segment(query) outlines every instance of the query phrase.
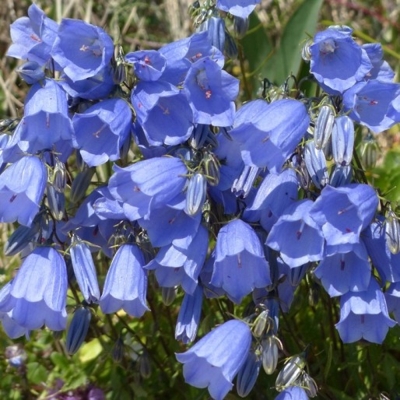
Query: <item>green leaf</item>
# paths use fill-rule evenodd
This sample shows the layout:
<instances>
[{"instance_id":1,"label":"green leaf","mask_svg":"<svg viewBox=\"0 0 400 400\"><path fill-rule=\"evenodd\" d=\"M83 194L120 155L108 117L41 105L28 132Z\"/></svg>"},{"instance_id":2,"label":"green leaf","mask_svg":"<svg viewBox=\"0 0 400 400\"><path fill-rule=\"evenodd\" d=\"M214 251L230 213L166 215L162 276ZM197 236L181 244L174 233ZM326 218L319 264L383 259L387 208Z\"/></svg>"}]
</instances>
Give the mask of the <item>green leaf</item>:
<instances>
[{"instance_id":1,"label":"green leaf","mask_svg":"<svg viewBox=\"0 0 400 400\"><path fill-rule=\"evenodd\" d=\"M279 47L273 57L266 64L262 71L269 79L279 85L283 83L290 74L297 75L301 61L301 51L303 42L309 38L309 35L313 35L316 29L319 11L323 0L304 0L291 17L285 27Z\"/></svg>"},{"instance_id":2,"label":"green leaf","mask_svg":"<svg viewBox=\"0 0 400 400\"><path fill-rule=\"evenodd\" d=\"M28 379L31 384L33 384L37 385L47 381L48 376L48 372L45 367L37 362L34 362L27 364L27 373Z\"/></svg>"}]
</instances>

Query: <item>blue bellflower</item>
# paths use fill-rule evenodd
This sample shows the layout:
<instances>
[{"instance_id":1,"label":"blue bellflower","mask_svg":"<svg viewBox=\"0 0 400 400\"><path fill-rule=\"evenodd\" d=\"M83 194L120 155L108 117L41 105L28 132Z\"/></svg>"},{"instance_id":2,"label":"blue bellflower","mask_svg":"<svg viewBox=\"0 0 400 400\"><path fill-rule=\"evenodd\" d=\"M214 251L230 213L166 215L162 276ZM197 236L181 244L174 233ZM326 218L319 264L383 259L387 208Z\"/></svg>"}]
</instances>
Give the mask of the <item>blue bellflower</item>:
<instances>
[{"instance_id":1,"label":"blue bellflower","mask_svg":"<svg viewBox=\"0 0 400 400\"><path fill-rule=\"evenodd\" d=\"M28 9L28 17L22 17L17 19L10 27L12 43L7 52L7 56L13 57L24 60L35 61L41 66L46 65L51 58L50 53L54 42L57 36L58 24L46 16L44 12L34 3Z\"/></svg>"},{"instance_id":2,"label":"blue bellflower","mask_svg":"<svg viewBox=\"0 0 400 400\"><path fill-rule=\"evenodd\" d=\"M142 251L135 244L124 244L117 251L112 261L107 274L102 295L100 299L100 306L103 312L107 314L116 312L122 309L131 316L136 317L140 317L149 309L146 302L147 284L147 273L143 270L144 258Z\"/></svg>"},{"instance_id":3,"label":"blue bellflower","mask_svg":"<svg viewBox=\"0 0 400 400\"><path fill-rule=\"evenodd\" d=\"M185 381L191 385L200 388L208 388L211 397L216 400L222 400L233 387L232 381L246 360L251 344L251 332L248 326L243 322L236 320L231 320L219 326L205 336L185 353L176 354L178 361L184 364L183 371Z\"/></svg>"},{"instance_id":4,"label":"blue bellflower","mask_svg":"<svg viewBox=\"0 0 400 400\"><path fill-rule=\"evenodd\" d=\"M333 254L333 249L329 250L329 246L333 246L333 248L344 252L342 245L347 247L348 252L351 248L352 244L360 242L360 232L367 227L371 221L378 205L378 198L374 189L370 186L363 184L352 184L336 188L327 185L322 191L320 197L318 197L310 211L310 216L321 228L327 243L328 254Z\"/></svg>"},{"instance_id":5,"label":"blue bellflower","mask_svg":"<svg viewBox=\"0 0 400 400\"><path fill-rule=\"evenodd\" d=\"M372 69L372 65L365 50L355 42L351 35L352 30L346 27L331 27L316 34L314 38L314 42L310 47L311 58L310 63L310 71L325 90L331 93L342 93L364 78L367 73Z\"/></svg>"},{"instance_id":6,"label":"blue bellflower","mask_svg":"<svg viewBox=\"0 0 400 400\"><path fill-rule=\"evenodd\" d=\"M103 164L109 160L114 161L120 159L120 148L130 134L131 126L131 112L127 102L121 99L107 99L88 108L83 114L75 113L73 120L74 131L73 142L75 148L79 149L82 159L90 166L97 166Z\"/></svg>"},{"instance_id":7,"label":"blue bellflower","mask_svg":"<svg viewBox=\"0 0 400 400\"><path fill-rule=\"evenodd\" d=\"M301 102L291 99L278 100L270 104L262 100L258 100L247 103L238 111L235 118L234 127L229 133L232 138L241 144L241 152L242 158L245 164L262 168L267 167L270 172L277 173L281 171L283 165L292 153L306 132L309 125L310 121L306 108Z\"/></svg>"},{"instance_id":8,"label":"blue bellflower","mask_svg":"<svg viewBox=\"0 0 400 400\"><path fill-rule=\"evenodd\" d=\"M394 326L397 323L389 317L386 301L381 289L375 279L371 279L369 286L365 291L355 293L353 292L348 292L341 297L340 308L340 321L335 325L338 331L342 341L345 343L351 343L363 338L369 342L381 344L385 338L389 328Z\"/></svg>"},{"instance_id":9,"label":"blue bellflower","mask_svg":"<svg viewBox=\"0 0 400 400\"><path fill-rule=\"evenodd\" d=\"M312 200L302 200L288 207L273 226L267 238L266 244L275 250L279 251L283 261L292 268L298 267L312 261L318 261L322 259L324 254L324 239L317 224L309 217L309 211L313 204Z\"/></svg>"},{"instance_id":10,"label":"blue bellflower","mask_svg":"<svg viewBox=\"0 0 400 400\"><path fill-rule=\"evenodd\" d=\"M154 50L144 50L142 51L137 51L126 54L125 60L133 65L134 72L137 77L141 80L146 81L156 81L160 78L164 71L166 66L166 60L164 56L159 52Z\"/></svg>"},{"instance_id":11,"label":"blue bellflower","mask_svg":"<svg viewBox=\"0 0 400 400\"><path fill-rule=\"evenodd\" d=\"M309 398L305 390L302 388L298 386L291 386L283 390L276 398L275 396L275 400L309 400Z\"/></svg>"},{"instance_id":12,"label":"blue bellflower","mask_svg":"<svg viewBox=\"0 0 400 400\"><path fill-rule=\"evenodd\" d=\"M41 150L52 149L53 145L61 140L68 141L72 140L73 126L68 114L68 110L67 95L64 91L54 80L46 79L43 84L37 83L31 87L25 100L24 116L17 128L16 133L19 137L19 142L27 142L25 147L22 143L18 144L21 149L33 153Z\"/></svg>"},{"instance_id":13,"label":"blue bellflower","mask_svg":"<svg viewBox=\"0 0 400 400\"><path fill-rule=\"evenodd\" d=\"M47 171L45 165L36 157L32 156L28 156L21 159L7 168L0 176L0 222L13 222L18 221L21 225L30 226L39 210L41 201L46 187L47 179Z\"/></svg>"},{"instance_id":14,"label":"blue bellflower","mask_svg":"<svg viewBox=\"0 0 400 400\"><path fill-rule=\"evenodd\" d=\"M215 60L210 57L203 57L191 65L184 82L184 89L190 105L193 111L194 119L194 123L207 124L211 124L215 126L225 127L233 124L235 109L234 101L238 95L239 87L239 81L222 69L220 65Z\"/></svg>"},{"instance_id":15,"label":"blue bellflower","mask_svg":"<svg viewBox=\"0 0 400 400\"><path fill-rule=\"evenodd\" d=\"M66 18L61 21L55 42L51 53L53 58L62 68L64 73L73 81L77 81L93 77L108 66L114 51L113 40L103 29L80 20Z\"/></svg>"},{"instance_id":16,"label":"blue bellflower","mask_svg":"<svg viewBox=\"0 0 400 400\"><path fill-rule=\"evenodd\" d=\"M215 260L213 274L210 283L214 286L224 289L229 298L239 305L243 297L252 292L253 288L260 288L269 285L271 282L268 263L265 258L263 248L257 235L250 225L241 220L237 219L230 222L221 228L218 234L215 251Z\"/></svg>"},{"instance_id":17,"label":"blue bellflower","mask_svg":"<svg viewBox=\"0 0 400 400\"><path fill-rule=\"evenodd\" d=\"M249 16L256 6L256 5L260 3L260 0L217 0L216 7L221 10L228 12L233 15L238 17L245 18Z\"/></svg>"},{"instance_id":18,"label":"blue bellflower","mask_svg":"<svg viewBox=\"0 0 400 400\"><path fill-rule=\"evenodd\" d=\"M67 282L67 274L65 262L62 256L54 249L50 247L38 247L26 257L11 284L9 294L4 298L0 304L0 312L10 312L10 317L19 325L29 330L38 329L45 325L50 329L56 331L64 330L66 326L67 316L66 310Z\"/></svg>"},{"instance_id":19,"label":"blue bellflower","mask_svg":"<svg viewBox=\"0 0 400 400\"><path fill-rule=\"evenodd\" d=\"M184 200L183 190L186 184L187 169L184 163L180 159L173 157L156 157L151 159L140 161L125 168L114 166L114 174L109 181L109 188L110 192L115 199L122 203L124 211L128 218L132 221L150 215L151 210L159 207L163 207L168 204L180 194Z\"/></svg>"}]
</instances>

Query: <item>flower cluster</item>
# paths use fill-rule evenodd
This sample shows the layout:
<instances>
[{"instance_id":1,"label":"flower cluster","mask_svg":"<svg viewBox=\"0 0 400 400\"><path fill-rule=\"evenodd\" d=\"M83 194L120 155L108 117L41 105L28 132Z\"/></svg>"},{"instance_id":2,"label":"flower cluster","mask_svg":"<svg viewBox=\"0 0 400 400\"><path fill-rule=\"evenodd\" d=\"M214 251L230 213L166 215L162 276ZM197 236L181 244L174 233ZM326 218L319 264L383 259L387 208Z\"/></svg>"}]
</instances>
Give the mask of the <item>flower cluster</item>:
<instances>
[{"instance_id":1,"label":"flower cluster","mask_svg":"<svg viewBox=\"0 0 400 400\"><path fill-rule=\"evenodd\" d=\"M221 323L185 352L176 355L188 384L208 390L213 399L223 399L232 388L235 376L238 395L246 396L254 385L262 365L267 375L275 372L280 354L279 313L289 311L296 289L306 274L320 284L330 297L340 297L340 319L335 327L345 344L362 339L380 344L395 321L388 316L392 310L397 321L400 307L399 234L396 217L378 215L379 198L375 189L353 173L355 124L362 124L377 133L400 121L400 86L392 81L394 73L383 59L380 45L358 45L348 27L331 27L317 34L304 52L310 62L310 71L322 90L320 97L307 98L300 90L285 90L275 100L259 98L238 107L239 80L224 70L225 55L230 54L228 34L223 18L196 8L199 30L191 36L156 49L130 52L123 59L115 56L113 41L103 29L75 19L63 19L59 25L47 17L36 5L30 6L27 17L16 20L11 27L12 44L7 55L26 61L18 73L31 86L25 101L24 113L16 128L1 136L0 223L20 223L5 246L6 256L22 252L24 259L17 275L0 290L0 319L9 337L17 338L45 325L56 332L67 328L66 302L68 289L81 301L68 330L67 349L72 355L84 341L94 310L110 315L121 310L138 319L150 309L146 299L151 277L165 293L178 288L184 293L174 336L186 345L196 340L204 300L225 296L238 306L252 296L252 303L245 314ZM316 397L317 385L306 371L306 353L291 357L276 378L277 399ZM248 17L258 1L220 1L211 6L230 14L239 35L245 33ZM99 257L108 265L103 286L98 284Z\"/></svg>"}]
</instances>

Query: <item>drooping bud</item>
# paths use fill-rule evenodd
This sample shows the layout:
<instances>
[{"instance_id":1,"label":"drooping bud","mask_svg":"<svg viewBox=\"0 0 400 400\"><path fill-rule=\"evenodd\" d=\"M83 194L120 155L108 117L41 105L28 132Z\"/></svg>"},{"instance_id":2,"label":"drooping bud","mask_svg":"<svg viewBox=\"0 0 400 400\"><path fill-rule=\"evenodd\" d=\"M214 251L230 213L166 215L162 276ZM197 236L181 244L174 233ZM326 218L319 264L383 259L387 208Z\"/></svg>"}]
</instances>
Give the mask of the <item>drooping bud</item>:
<instances>
[{"instance_id":1,"label":"drooping bud","mask_svg":"<svg viewBox=\"0 0 400 400\"><path fill-rule=\"evenodd\" d=\"M278 361L278 351L282 346L279 340L276 336L272 335L267 335L266 339L262 340L262 362L263 368L266 374L269 375L273 374L276 369Z\"/></svg>"},{"instance_id":2,"label":"drooping bud","mask_svg":"<svg viewBox=\"0 0 400 400\"><path fill-rule=\"evenodd\" d=\"M249 26L249 19L248 17L244 18L238 16L234 16L234 30L236 34L239 39L245 37L243 36L247 33Z\"/></svg>"},{"instance_id":3,"label":"drooping bud","mask_svg":"<svg viewBox=\"0 0 400 400\"><path fill-rule=\"evenodd\" d=\"M350 183L352 179L352 169L351 165L340 166L336 165L335 165L333 169L330 177L329 184L334 187L338 187L346 185Z\"/></svg>"},{"instance_id":4,"label":"drooping bud","mask_svg":"<svg viewBox=\"0 0 400 400\"><path fill-rule=\"evenodd\" d=\"M79 307L75 312L72 318L71 323L67 332L66 343L66 349L68 354L72 355L76 353L79 349L83 343L86 337L89 327L91 319L91 312L88 308L84 307Z\"/></svg>"},{"instance_id":5,"label":"drooping bud","mask_svg":"<svg viewBox=\"0 0 400 400\"><path fill-rule=\"evenodd\" d=\"M222 18L216 17L211 17L204 22L199 28L199 31L207 31L208 35L208 39L212 46L216 47L218 49L222 52L224 52L225 42L225 22Z\"/></svg>"},{"instance_id":6,"label":"drooping bud","mask_svg":"<svg viewBox=\"0 0 400 400\"><path fill-rule=\"evenodd\" d=\"M172 304L176 297L177 291L176 287L162 287L161 290L162 300L165 305L168 306Z\"/></svg>"},{"instance_id":7,"label":"drooping bud","mask_svg":"<svg viewBox=\"0 0 400 400\"><path fill-rule=\"evenodd\" d=\"M16 71L23 80L28 84L32 85L36 83L45 79L45 74L43 69L37 62L33 61L28 61L16 69Z\"/></svg>"},{"instance_id":8,"label":"drooping bud","mask_svg":"<svg viewBox=\"0 0 400 400\"><path fill-rule=\"evenodd\" d=\"M52 214L56 220L62 220L65 214L65 193L58 191L54 185L48 183L47 185L46 192L49 209L50 209Z\"/></svg>"},{"instance_id":9,"label":"drooping bud","mask_svg":"<svg viewBox=\"0 0 400 400\"><path fill-rule=\"evenodd\" d=\"M139 371L141 376L145 379L150 377L151 373L151 365L149 356L148 352L144 349L142 353L139 357L138 364L139 362Z\"/></svg>"},{"instance_id":10,"label":"drooping bud","mask_svg":"<svg viewBox=\"0 0 400 400\"><path fill-rule=\"evenodd\" d=\"M191 216L195 215L202 210L202 207L206 198L207 188L207 181L202 174L196 172L190 179L188 185L186 196L186 200L185 213Z\"/></svg>"},{"instance_id":11,"label":"drooping bud","mask_svg":"<svg viewBox=\"0 0 400 400\"><path fill-rule=\"evenodd\" d=\"M40 212L35 218L31 226L29 227L22 225L18 226L11 235L6 242L4 246L4 254L7 256L11 256L16 254L23 250L30 242L34 240L40 229L41 225L42 214Z\"/></svg>"},{"instance_id":12,"label":"drooping bud","mask_svg":"<svg viewBox=\"0 0 400 400\"><path fill-rule=\"evenodd\" d=\"M205 176L208 182L211 186L215 186L218 185L220 178L219 162L215 155L211 153L206 153L203 159L204 168Z\"/></svg>"},{"instance_id":13,"label":"drooping bud","mask_svg":"<svg viewBox=\"0 0 400 400\"><path fill-rule=\"evenodd\" d=\"M232 185L231 191L238 197L246 198L248 194L249 194L255 180L259 174L260 168L252 166L245 165L241 174L239 177L235 179Z\"/></svg>"},{"instance_id":14,"label":"drooping bud","mask_svg":"<svg viewBox=\"0 0 400 400\"><path fill-rule=\"evenodd\" d=\"M354 125L351 119L347 116L341 116L335 119L335 123L332 132L332 151L334 160L337 165L343 166L350 165L352 158L353 154L354 142Z\"/></svg>"},{"instance_id":15,"label":"drooping bud","mask_svg":"<svg viewBox=\"0 0 400 400\"><path fill-rule=\"evenodd\" d=\"M275 385L276 390L281 391L292 385L299 377L303 370L306 364L303 353L302 354L296 355L291 357L287 360L283 369L279 373L276 380Z\"/></svg>"},{"instance_id":16,"label":"drooping bud","mask_svg":"<svg viewBox=\"0 0 400 400\"><path fill-rule=\"evenodd\" d=\"M304 159L307 170L315 186L320 189L324 187L329 181L327 165L324 153L322 150L316 148L314 142L310 141L305 145L304 152Z\"/></svg>"},{"instance_id":17,"label":"drooping bud","mask_svg":"<svg viewBox=\"0 0 400 400\"><path fill-rule=\"evenodd\" d=\"M335 116L334 111L332 107L327 105L323 105L320 109L317 119L314 132L314 141L316 149L321 149L325 147L330 139L335 120Z\"/></svg>"},{"instance_id":18,"label":"drooping bud","mask_svg":"<svg viewBox=\"0 0 400 400\"><path fill-rule=\"evenodd\" d=\"M72 203L76 203L84 197L95 171L95 168L86 168L77 175L73 181L71 187L70 199Z\"/></svg>"},{"instance_id":19,"label":"drooping bud","mask_svg":"<svg viewBox=\"0 0 400 400\"><path fill-rule=\"evenodd\" d=\"M309 266L309 264L308 263L301 266L294 268L290 268L290 271L288 275L289 280L292 286L297 286L303 278L308 270Z\"/></svg>"},{"instance_id":20,"label":"drooping bud","mask_svg":"<svg viewBox=\"0 0 400 400\"><path fill-rule=\"evenodd\" d=\"M378 144L374 136L370 133L361 141L361 148L360 153L363 166L368 169L375 167L377 161L379 148Z\"/></svg>"},{"instance_id":21,"label":"drooping bud","mask_svg":"<svg viewBox=\"0 0 400 400\"><path fill-rule=\"evenodd\" d=\"M398 218L392 210L389 210L386 217L385 228L385 232L386 242L389 249L392 254L396 254L400 252L400 226Z\"/></svg>"},{"instance_id":22,"label":"drooping bud","mask_svg":"<svg viewBox=\"0 0 400 400\"><path fill-rule=\"evenodd\" d=\"M263 335L266 331L270 322L269 317L269 310L267 309L265 310L264 310L259 314L255 320L253 325L252 328L253 335L257 338L259 338L263 336Z\"/></svg>"},{"instance_id":23,"label":"drooping bud","mask_svg":"<svg viewBox=\"0 0 400 400\"><path fill-rule=\"evenodd\" d=\"M76 279L83 296L87 303L98 303L100 296L100 292L97 280L96 271L92 256L88 245L82 241L76 236L70 250L70 254L73 268Z\"/></svg>"},{"instance_id":24,"label":"drooping bud","mask_svg":"<svg viewBox=\"0 0 400 400\"><path fill-rule=\"evenodd\" d=\"M300 385L306 392L308 396L312 398L317 396L318 388L318 387L315 381L307 372L303 371L300 378Z\"/></svg>"},{"instance_id":25,"label":"drooping bud","mask_svg":"<svg viewBox=\"0 0 400 400\"><path fill-rule=\"evenodd\" d=\"M237 376L236 383L237 392L240 397L244 398L250 393L254 386L257 380L260 371L261 361L259 357L254 352L250 350L247 358L243 365L240 369Z\"/></svg>"},{"instance_id":26,"label":"drooping bud","mask_svg":"<svg viewBox=\"0 0 400 400\"><path fill-rule=\"evenodd\" d=\"M55 163L54 170L53 169L52 183L57 191L62 192L64 192L67 182L67 177L66 168L64 163L57 159Z\"/></svg>"}]
</instances>

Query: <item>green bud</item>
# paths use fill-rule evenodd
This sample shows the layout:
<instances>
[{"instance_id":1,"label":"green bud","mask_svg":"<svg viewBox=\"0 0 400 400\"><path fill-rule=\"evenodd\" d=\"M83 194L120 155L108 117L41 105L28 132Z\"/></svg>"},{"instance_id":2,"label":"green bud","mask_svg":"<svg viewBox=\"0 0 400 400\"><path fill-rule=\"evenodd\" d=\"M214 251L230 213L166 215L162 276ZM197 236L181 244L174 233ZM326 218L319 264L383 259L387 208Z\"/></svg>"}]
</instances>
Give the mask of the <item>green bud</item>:
<instances>
[{"instance_id":1,"label":"green bud","mask_svg":"<svg viewBox=\"0 0 400 400\"><path fill-rule=\"evenodd\" d=\"M286 362L283 369L279 373L276 380L275 385L276 390L281 391L285 389L290 386L297 380L304 369L306 364L305 360L302 354L300 354L289 358Z\"/></svg>"},{"instance_id":2,"label":"green bud","mask_svg":"<svg viewBox=\"0 0 400 400\"><path fill-rule=\"evenodd\" d=\"M391 253L396 254L400 252L400 227L398 219L392 210L389 210L386 217L385 229L386 237L386 242Z\"/></svg>"}]
</instances>

